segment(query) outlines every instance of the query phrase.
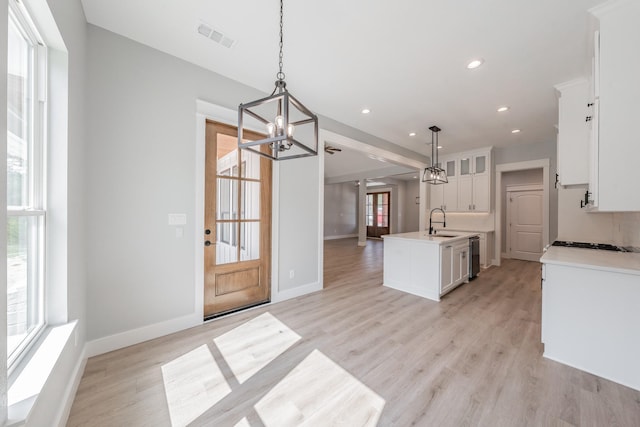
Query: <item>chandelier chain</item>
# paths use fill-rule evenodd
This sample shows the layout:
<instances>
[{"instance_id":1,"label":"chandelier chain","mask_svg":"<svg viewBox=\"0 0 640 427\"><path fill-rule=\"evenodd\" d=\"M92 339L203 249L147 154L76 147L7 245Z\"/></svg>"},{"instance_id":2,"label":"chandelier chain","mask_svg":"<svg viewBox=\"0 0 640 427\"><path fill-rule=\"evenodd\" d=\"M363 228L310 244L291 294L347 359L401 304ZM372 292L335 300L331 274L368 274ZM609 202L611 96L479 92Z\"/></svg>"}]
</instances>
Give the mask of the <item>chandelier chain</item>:
<instances>
[{"instance_id":1,"label":"chandelier chain","mask_svg":"<svg viewBox=\"0 0 640 427\"><path fill-rule=\"evenodd\" d=\"M279 71L277 74L277 79L281 81L285 79L285 75L282 70L283 70L283 0L280 0L280 31L279 36L280 34L279 49Z\"/></svg>"}]
</instances>

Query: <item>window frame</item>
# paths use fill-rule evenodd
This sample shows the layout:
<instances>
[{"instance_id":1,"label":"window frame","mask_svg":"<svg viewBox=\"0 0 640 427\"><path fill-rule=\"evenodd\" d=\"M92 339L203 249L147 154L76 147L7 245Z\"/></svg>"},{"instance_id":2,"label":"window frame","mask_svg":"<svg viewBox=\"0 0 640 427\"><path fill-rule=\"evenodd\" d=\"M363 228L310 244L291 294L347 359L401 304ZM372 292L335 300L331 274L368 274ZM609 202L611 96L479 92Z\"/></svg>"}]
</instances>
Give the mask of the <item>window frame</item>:
<instances>
[{"instance_id":1,"label":"window frame","mask_svg":"<svg viewBox=\"0 0 640 427\"><path fill-rule=\"evenodd\" d=\"M27 250L30 258L34 257L36 265L28 265L27 278L27 289L36 288L37 298L35 302L38 320L35 326L22 340L11 353L7 353L8 374L13 371L28 351L35 344L47 325L45 272L46 260L46 231L47 227L46 200L47 155L46 148L47 123L46 102L48 71L47 48L28 12L23 5L15 0L9 0L8 21L15 25L31 46L31 63L29 72L30 86L33 98L30 114L28 149L29 153L27 157L29 174L28 181L28 199L20 206L7 206L7 221L13 218L27 217L35 219L36 224L28 235ZM34 303L27 301L28 305Z\"/></svg>"}]
</instances>

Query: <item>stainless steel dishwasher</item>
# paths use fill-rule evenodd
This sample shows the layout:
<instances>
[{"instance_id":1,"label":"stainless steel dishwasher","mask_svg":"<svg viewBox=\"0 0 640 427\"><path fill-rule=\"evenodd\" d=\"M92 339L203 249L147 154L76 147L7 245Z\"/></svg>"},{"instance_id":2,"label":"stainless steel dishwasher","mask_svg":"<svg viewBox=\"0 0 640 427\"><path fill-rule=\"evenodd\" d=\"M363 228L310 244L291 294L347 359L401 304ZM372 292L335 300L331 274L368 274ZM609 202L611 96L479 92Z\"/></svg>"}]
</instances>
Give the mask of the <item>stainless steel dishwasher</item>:
<instances>
[{"instance_id":1,"label":"stainless steel dishwasher","mask_svg":"<svg viewBox=\"0 0 640 427\"><path fill-rule=\"evenodd\" d=\"M478 236L473 236L469 238L469 280L474 279L478 274L480 270L480 255L479 250L480 240Z\"/></svg>"}]
</instances>

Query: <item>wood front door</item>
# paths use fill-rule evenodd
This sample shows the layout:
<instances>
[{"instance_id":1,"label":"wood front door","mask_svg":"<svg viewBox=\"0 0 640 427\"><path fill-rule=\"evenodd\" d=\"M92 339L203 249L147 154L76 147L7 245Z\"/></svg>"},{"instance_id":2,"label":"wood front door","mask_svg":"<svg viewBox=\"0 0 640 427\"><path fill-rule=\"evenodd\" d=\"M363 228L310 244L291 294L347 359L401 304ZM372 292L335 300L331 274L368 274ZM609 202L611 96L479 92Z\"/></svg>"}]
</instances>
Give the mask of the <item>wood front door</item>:
<instances>
[{"instance_id":1,"label":"wood front door","mask_svg":"<svg viewBox=\"0 0 640 427\"><path fill-rule=\"evenodd\" d=\"M527 190L525 191L507 191L507 222L508 226L507 235L507 241L509 245L508 255L512 258L531 261L538 261L542 255L543 243L543 190Z\"/></svg>"},{"instance_id":2,"label":"wood front door","mask_svg":"<svg viewBox=\"0 0 640 427\"><path fill-rule=\"evenodd\" d=\"M270 301L271 253L271 195L272 165L270 160L237 147L237 128L207 120L206 127L205 213L204 248L205 273L204 294L204 315L205 319ZM260 139L262 135L245 133L247 139Z\"/></svg>"},{"instance_id":3,"label":"wood front door","mask_svg":"<svg viewBox=\"0 0 640 427\"><path fill-rule=\"evenodd\" d=\"M366 215L367 237L373 237L378 238L382 235L389 234L390 232L389 222L390 204L390 192L379 192L377 193L367 193L366 198Z\"/></svg>"}]
</instances>

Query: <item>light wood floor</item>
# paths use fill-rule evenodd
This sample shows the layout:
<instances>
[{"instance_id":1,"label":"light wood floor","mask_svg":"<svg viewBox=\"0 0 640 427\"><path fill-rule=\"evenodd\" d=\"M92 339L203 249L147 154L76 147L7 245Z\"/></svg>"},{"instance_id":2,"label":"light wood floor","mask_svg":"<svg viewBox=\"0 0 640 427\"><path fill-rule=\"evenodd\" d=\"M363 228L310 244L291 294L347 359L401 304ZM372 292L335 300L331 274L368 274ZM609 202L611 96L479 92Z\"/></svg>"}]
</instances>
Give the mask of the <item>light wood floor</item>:
<instances>
[{"instance_id":1,"label":"light wood floor","mask_svg":"<svg viewBox=\"0 0 640 427\"><path fill-rule=\"evenodd\" d=\"M502 267L485 270L476 280L453 291L437 303L382 286L382 241L369 241L366 248L357 248L355 239L342 239L325 243L325 291L211 321L206 325L89 359L68 422L68 426L168 426L172 425L234 426L325 425L340 422L344 425L421 426L640 426L640 392L542 358L540 339L540 264L506 259Z\"/></svg>"}]
</instances>

